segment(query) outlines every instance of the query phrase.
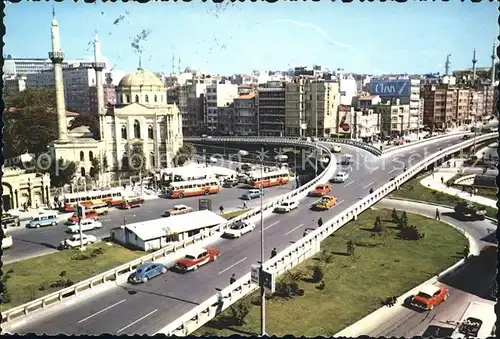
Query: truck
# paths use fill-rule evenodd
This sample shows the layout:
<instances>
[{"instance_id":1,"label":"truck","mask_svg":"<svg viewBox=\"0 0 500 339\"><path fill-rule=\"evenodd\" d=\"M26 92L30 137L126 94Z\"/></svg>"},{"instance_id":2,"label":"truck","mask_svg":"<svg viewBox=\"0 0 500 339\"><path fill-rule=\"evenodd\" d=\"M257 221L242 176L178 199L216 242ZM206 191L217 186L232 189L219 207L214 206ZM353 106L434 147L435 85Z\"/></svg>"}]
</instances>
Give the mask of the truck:
<instances>
[{"instance_id":1,"label":"truck","mask_svg":"<svg viewBox=\"0 0 500 339\"><path fill-rule=\"evenodd\" d=\"M460 201L454 206L455 215L458 219L481 220L485 220L486 211L485 209L481 209L473 203L465 201Z\"/></svg>"}]
</instances>

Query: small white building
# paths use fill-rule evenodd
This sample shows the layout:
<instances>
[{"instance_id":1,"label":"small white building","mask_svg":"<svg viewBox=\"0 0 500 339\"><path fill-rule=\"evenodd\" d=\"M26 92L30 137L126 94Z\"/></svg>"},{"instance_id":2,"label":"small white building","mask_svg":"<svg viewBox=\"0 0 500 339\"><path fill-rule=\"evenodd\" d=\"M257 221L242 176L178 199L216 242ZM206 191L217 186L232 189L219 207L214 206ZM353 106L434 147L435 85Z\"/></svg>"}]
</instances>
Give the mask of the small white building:
<instances>
[{"instance_id":1,"label":"small white building","mask_svg":"<svg viewBox=\"0 0 500 339\"><path fill-rule=\"evenodd\" d=\"M170 243L181 241L200 232L205 229L227 222L227 220L215 213L208 210L203 210L186 214L157 219L121 226L111 230L111 238L118 243L145 251L156 250L166 246Z\"/></svg>"}]
</instances>

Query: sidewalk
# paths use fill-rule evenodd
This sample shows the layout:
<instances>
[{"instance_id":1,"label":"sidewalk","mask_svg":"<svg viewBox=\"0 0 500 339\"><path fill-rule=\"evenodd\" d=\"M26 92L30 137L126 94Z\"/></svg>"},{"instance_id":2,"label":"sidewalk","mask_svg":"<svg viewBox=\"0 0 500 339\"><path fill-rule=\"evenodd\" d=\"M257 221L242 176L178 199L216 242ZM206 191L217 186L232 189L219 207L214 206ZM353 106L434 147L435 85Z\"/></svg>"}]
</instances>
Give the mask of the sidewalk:
<instances>
[{"instance_id":1,"label":"sidewalk","mask_svg":"<svg viewBox=\"0 0 500 339\"><path fill-rule=\"evenodd\" d=\"M457 174L457 168L453 168L454 171L447 172L441 171L436 172L426 177L420 181L422 185L431 189L450 195L462 198L462 199L493 208L497 208L495 200L476 195L472 195L468 192L464 192L456 188L452 187L446 187L446 182ZM443 180L443 185L441 182L441 177Z\"/></svg>"}]
</instances>

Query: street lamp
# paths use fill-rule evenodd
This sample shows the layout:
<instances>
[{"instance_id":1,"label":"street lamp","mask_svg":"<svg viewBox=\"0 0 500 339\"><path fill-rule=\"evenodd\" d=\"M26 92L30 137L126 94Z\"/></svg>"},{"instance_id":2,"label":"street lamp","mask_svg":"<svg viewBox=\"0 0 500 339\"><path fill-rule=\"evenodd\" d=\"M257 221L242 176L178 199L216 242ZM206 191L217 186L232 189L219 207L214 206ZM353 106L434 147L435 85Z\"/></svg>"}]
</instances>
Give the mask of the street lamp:
<instances>
[{"instance_id":1,"label":"street lamp","mask_svg":"<svg viewBox=\"0 0 500 339\"><path fill-rule=\"evenodd\" d=\"M260 172L260 187L261 192L260 197L260 213L261 235L261 244L260 253L261 257L260 268L260 277L259 281L261 298L261 335L264 336L266 335L265 328L266 325L265 320L265 290L262 277L263 275L263 264L265 260L264 257L264 229L263 206L263 179L264 157L264 152L262 148L261 156L256 156L259 160L261 165ZM244 156L249 153L241 149L239 152L240 155Z\"/></svg>"}]
</instances>

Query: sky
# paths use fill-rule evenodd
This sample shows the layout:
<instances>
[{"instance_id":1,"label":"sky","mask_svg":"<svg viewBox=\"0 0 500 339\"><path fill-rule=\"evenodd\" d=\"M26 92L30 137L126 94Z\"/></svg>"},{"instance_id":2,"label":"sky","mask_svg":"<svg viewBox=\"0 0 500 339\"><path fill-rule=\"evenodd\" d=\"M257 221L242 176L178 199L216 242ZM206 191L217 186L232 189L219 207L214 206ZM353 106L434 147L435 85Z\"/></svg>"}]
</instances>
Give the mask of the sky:
<instances>
[{"instance_id":1,"label":"sky","mask_svg":"<svg viewBox=\"0 0 500 339\"><path fill-rule=\"evenodd\" d=\"M221 74L248 73L254 70L285 70L291 67L319 65L333 70L338 68L357 73L415 73L444 72L445 55L450 54L451 70L471 67L473 48L477 49L478 67L490 67L492 47L499 35L498 14L498 3L490 2L473 3L469 1L386 3L297 2L216 4L194 0L190 3L154 2L143 4L133 2L88 4L81 2L31 2L9 3L6 8L4 21L6 28L4 54L14 57L46 57L51 48L50 31L53 4L60 29L62 48L68 61L93 55L92 41L97 30L100 38L102 55L108 58L117 70L132 71L138 67L140 48L143 68L156 72L170 73L172 69L172 57L174 54L176 71L180 60L181 69L188 67L206 72L216 72ZM141 32L145 32L135 48L131 45Z\"/></svg>"}]
</instances>

